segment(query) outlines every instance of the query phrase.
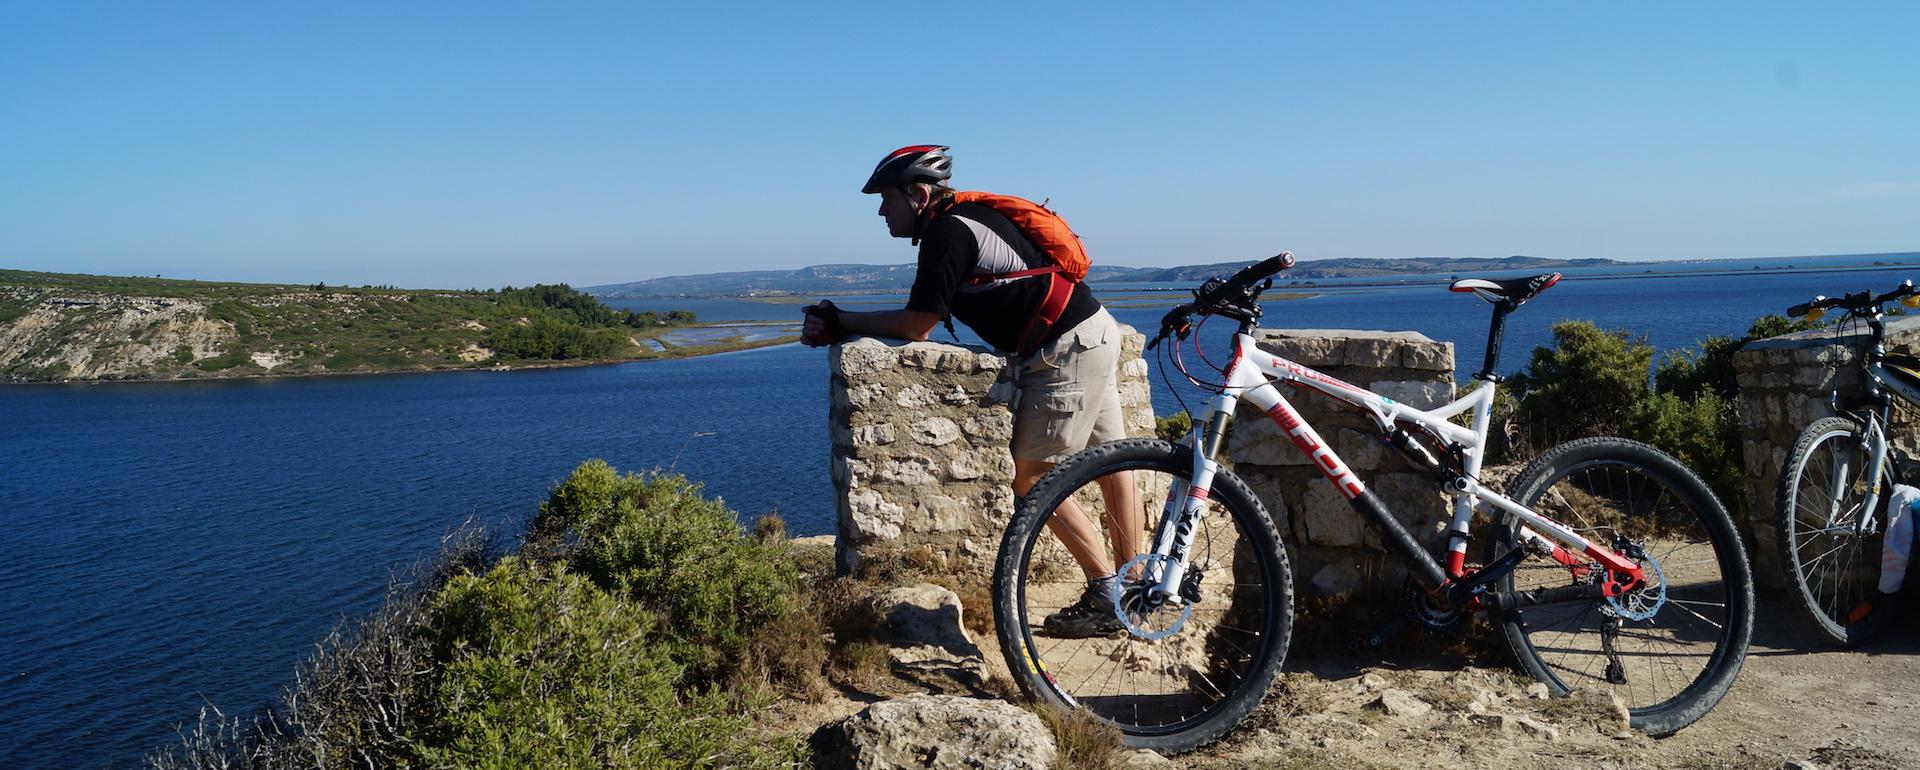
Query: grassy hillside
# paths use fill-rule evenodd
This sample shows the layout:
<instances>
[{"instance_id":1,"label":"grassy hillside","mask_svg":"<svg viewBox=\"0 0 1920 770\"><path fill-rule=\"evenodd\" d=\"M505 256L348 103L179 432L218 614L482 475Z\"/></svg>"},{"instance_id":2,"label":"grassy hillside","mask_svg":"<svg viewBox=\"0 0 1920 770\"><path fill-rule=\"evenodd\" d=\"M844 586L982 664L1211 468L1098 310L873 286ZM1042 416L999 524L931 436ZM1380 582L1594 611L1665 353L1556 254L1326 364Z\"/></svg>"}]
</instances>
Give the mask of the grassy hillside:
<instances>
[{"instance_id":1,"label":"grassy hillside","mask_svg":"<svg viewBox=\"0 0 1920 770\"><path fill-rule=\"evenodd\" d=\"M674 348L650 341L673 327L694 323L692 313L639 314L613 309L564 285L494 290L408 290L396 288L226 283L0 270L0 380L17 381L76 379L151 379L417 370L637 359L695 354L738 345L724 342L704 349Z\"/></svg>"}]
</instances>

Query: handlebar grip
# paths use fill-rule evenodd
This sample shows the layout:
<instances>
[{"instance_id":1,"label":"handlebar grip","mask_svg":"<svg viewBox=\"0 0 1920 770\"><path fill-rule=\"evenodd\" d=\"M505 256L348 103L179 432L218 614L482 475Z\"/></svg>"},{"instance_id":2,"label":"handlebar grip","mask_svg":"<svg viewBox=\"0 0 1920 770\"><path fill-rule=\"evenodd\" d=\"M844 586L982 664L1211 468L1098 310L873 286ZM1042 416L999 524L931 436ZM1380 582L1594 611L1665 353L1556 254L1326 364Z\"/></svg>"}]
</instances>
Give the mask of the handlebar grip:
<instances>
[{"instance_id":1,"label":"handlebar grip","mask_svg":"<svg viewBox=\"0 0 1920 770\"><path fill-rule=\"evenodd\" d=\"M1786 312L1788 317L1797 318L1806 315L1811 309L1811 303L1803 303L1788 308Z\"/></svg>"},{"instance_id":2,"label":"handlebar grip","mask_svg":"<svg viewBox=\"0 0 1920 770\"><path fill-rule=\"evenodd\" d=\"M1230 293L1244 289L1262 279L1275 274L1294 265L1296 260L1289 251L1280 254L1243 269L1227 279L1214 291L1203 297L1196 304L1209 305L1216 299Z\"/></svg>"}]
</instances>

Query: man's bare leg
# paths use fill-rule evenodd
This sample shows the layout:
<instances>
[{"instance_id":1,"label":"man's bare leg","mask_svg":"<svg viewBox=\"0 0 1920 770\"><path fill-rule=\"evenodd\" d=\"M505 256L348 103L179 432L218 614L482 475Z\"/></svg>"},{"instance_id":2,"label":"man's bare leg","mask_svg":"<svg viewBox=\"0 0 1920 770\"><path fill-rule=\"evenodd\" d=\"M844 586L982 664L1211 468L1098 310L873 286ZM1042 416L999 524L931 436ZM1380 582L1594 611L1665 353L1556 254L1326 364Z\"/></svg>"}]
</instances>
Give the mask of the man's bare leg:
<instances>
[{"instance_id":1,"label":"man's bare leg","mask_svg":"<svg viewBox=\"0 0 1920 770\"><path fill-rule=\"evenodd\" d=\"M1106 518L1112 543L1103 543L1099 534L1080 506L1069 497L1047 521L1048 530L1062 542L1082 568L1088 580L1111 576L1121 564L1137 555L1144 526L1144 511L1140 510L1138 493L1131 472L1122 472L1098 479L1107 511ZM1013 487L1017 494L1025 495L1054 464L1046 462L1016 459ZM1110 547L1115 560L1107 561Z\"/></svg>"},{"instance_id":2,"label":"man's bare leg","mask_svg":"<svg viewBox=\"0 0 1920 770\"><path fill-rule=\"evenodd\" d=\"M1140 545L1145 525L1145 513L1140 504L1139 491L1131 471L1122 471L1098 479L1106 506L1111 543L1116 565L1125 564L1141 552Z\"/></svg>"}]
</instances>

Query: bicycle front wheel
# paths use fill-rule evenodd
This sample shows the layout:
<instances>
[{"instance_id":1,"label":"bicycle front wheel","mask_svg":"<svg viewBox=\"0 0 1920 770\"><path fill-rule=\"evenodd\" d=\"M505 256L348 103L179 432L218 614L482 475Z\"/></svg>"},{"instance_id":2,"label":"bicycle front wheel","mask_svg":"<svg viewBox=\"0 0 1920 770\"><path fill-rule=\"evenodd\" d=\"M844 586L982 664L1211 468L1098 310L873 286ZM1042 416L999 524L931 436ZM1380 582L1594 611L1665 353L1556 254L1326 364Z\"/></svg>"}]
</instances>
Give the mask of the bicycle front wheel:
<instances>
[{"instance_id":1,"label":"bicycle front wheel","mask_svg":"<svg viewBox=\"0 0 1920 770\"><path fill-rule=\"evenodd\" d=\"M1776 496L1777 538L1781 562L1793 585L1793 593L1802 612L1825 637L1838 644L1857 645L1872 637L1892 615L1893 595L1880 593L1878 584L1886 519L1883 510L1867 510L1867 478L1871 457L1861 424L1841 417L1829 417L1816 421L1800 434L1782 472ZM1877 495L1874 508L1881 508L1888 495Z\"/></svg>"},{"instance_id":2,"label":"bicycle front wheel","mask_svg":"<svg viewBox=\"0 0 1920 770\"><path fill-rule=\"evenodd\" d=\"M1575 690L1608 691L1625 700L1633 727L1656 737L1671 734L1699 719L1719 702L1731 686L1744 660L1752 627L1753 591L1745 554L1727 513L1708 487L1676 460L1648 445L1615 437L1578 440L1550 449L1521 472L1512 483L1512 499L1571 528L1590 541L1635 560L1645 571L1646 584L1619 596L1548 603L1508 610L1497 620L1510 649L1525 670L1561 696ZM1571 554L1571 564L1544 558L1531 558L1499 582L1502 592L1529 591L1603 582L1605 570L1582 554ZM1521 522L1512 521L1492 538L1495 553L1505 553L1520 541Z\"/></svg>"},{"instance_id":3,"label":"bicycle front wheel","mask_svg":"<svg viewBox=\"0 0 1920 770\"><path fill-rule=\"evenodd\" d=\"M1191 476L1193 450L1158 440L1132 439L1089 447L1051 470L1020 500L1000 547L992 586L998 635L1013 678L1030 697L1065 709L1083 708L1121 731L1126 745L1173 754L1205 746L1231 729L1259 704L1281 665L1291 628L1292 586L1285 552L1271 519L1245 484L1224 469L1214 477L1208 498L1193 526L1189 563L1178 603L1147 603L1140 575L1156 573L1166 565L1112 553L1112 543L1133 541L1150 550L1149 534L1172 491L1184 490ZM1135 570L1123 574L1118 603L1088 602L1088 552L1111 569L1132 560ZM1117 497L1137 514L1109 515L1105 507Z\"/></svg>"}]
</instances>

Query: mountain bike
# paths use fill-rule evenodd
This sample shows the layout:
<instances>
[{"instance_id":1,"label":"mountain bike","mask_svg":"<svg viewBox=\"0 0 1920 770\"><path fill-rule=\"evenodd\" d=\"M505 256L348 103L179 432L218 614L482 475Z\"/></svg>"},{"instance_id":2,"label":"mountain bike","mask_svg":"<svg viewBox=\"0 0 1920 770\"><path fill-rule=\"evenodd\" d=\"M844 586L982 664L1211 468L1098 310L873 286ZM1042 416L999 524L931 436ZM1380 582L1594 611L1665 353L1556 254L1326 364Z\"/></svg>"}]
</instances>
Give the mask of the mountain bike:
<instances>
[{"instance_id":1,"label":"mountain bike","mask_svg":"<svg viewBox=\"0 0 1920 770\"><path fill-rule=\"evenodd\" d=\"M1645 444L1616 438L1587 438L1551 448L1518 473L1503 495L1480 481L1506 315L1559 280L1559 274L1507 280L1462 279L1450 286L1494 304L1489 342L1478 388L1435 410L1415 409L1256 347L1260 296L1293 258L1283 254L1195 289L1193 301L1169 311L1150 347L1172 338L1174 367L1214 394L1183 444L1136 438L1089 447L1056 466L1019 500L998 552L992 587L999 640L1014 678L1027 695L1062 708L1084 708L1121 731L1126 745L1174 753L1202 747L1223 735L1260 704L1282 664L1292 628L1294 592L1286 546L1255 489L1216 459L1237 405L1243 400L1267 414L1332 485L1321 497L1343 499L1406 561L1411 577L1403 618L1432 628L1449 627L1485 609L1521 666L1561 696L1577 689L1610 690L1626 701L1633 726L1656 737L1671 734L1700 718L1723 698L1741 668L1751 631L1753 596L1747 559L1726 511L1706 485L1673 458ZM1058 540L1043 534L1066 501L1098 513L1100 479L1129 470L1150 514L1145 553L1125 559L1107 597L1121 631L1107 636L1061 639L1034 623L1090 586ZM1367 416L1383 443L1404 455L1453 501L1442 565L1278 390L1277 383L1326 396ZM1187 368L1178 348L1194 334L1193 317L1230 319L1238 324L1221 382L1201 383ZM1480 540L1481 562L1466 560L1476 515L1498 524ZM1470 413L1469 427L1450 421Z\"/></svg>"},{"instance_id":2,"label":"mountain bike","mask_svg":"<svg viewBox=\"0 0 1920 770\"><path fill-rule=\"evenodd\" d=\"M1780 560L1792 581L1797 602L1804 615L1831 641L1852 646L1872 638L1892 615L1896 596L1879 591L1882 543L1887 528L1886 481L1899 479L1911 461L1889 447L1888 430L1894 398L1920 405L1920 358L1886 352L1882 309L1889 301L1920 308L1920 295L1909 280L1893 291L1879 296L1867 291L1835 298L1820 297L1788 309L1789 316L1818 321L1830 308L1844 311L1842 322L1864 322L1869 330L1866 352L1854 357L1862 376L1862 393L1843 399L1837 389L1829 397L1834 416L1818 419L1800 433L1781 472L1775 499Z\"/></svg>"}]
</instances>

